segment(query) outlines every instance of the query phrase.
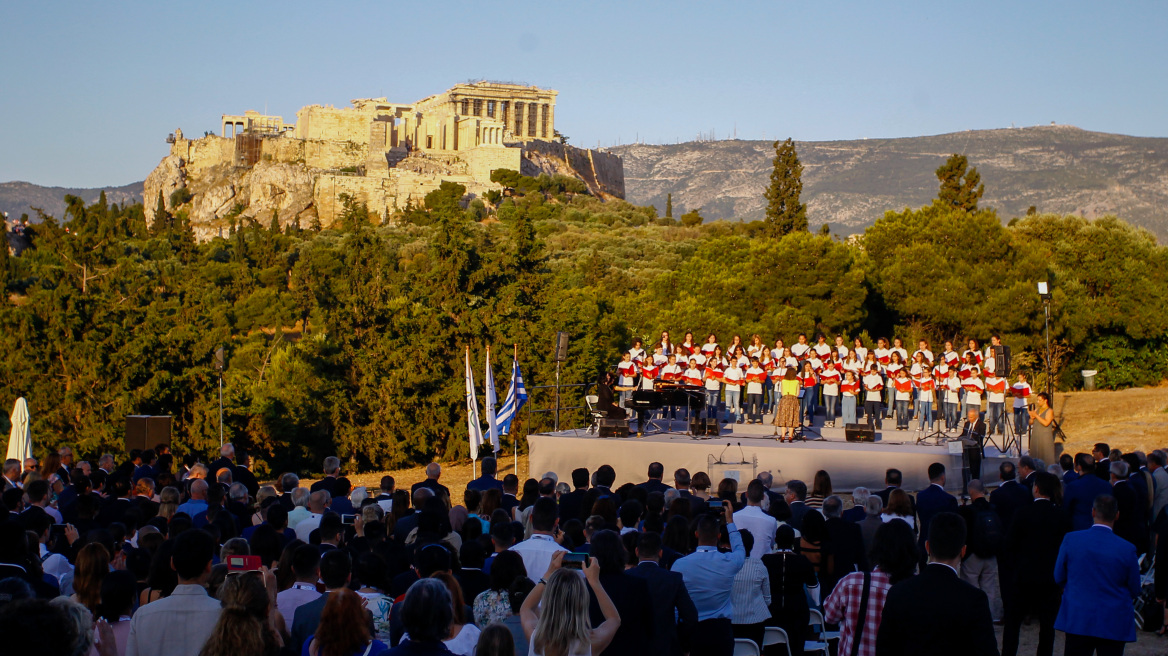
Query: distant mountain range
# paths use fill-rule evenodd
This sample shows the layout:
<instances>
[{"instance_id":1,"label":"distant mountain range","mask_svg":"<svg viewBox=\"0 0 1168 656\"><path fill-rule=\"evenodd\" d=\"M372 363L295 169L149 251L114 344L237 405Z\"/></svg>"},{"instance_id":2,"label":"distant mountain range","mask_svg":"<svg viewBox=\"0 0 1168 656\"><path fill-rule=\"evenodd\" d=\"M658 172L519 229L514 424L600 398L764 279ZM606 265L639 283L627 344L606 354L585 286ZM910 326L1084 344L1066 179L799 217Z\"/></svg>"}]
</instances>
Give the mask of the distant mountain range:
<instances>
[{"instance_id":1,"label":"distant mountain range","mask_svg":"<svg viewBox=\"0 0 1168 656\"><path fill-rule=\"evenodd\" d=\"M1096 217L1113 213L1133 224L1147 228L1163 242L1168 241L1168 138L1150 138L1091 132L1074 127L1053 125L1039 127L970 131L926 137L795 143L804 167L804 197L812 230L827 222L835 233L849 234L861 231L887 211L926 205L936 196L938 185L934 172L952 152L965 154L980 173L986 189L981 206L996 208L1004 220L1023 215L1033 205L1038 211ZM608 149L624 158L626 198L636 204L654 204L663 216L668 192L673 194L674 216L697 207L707 219L762 219L765 212L764 189L768 186L774 152L772 142L735 140L684 143L675 145L628 145Z\"/></svg>"},{"instance_id":2,"label":"distant mountain range","mask_svg":"<svg viewBox=\"0 0 1168 656\"><path fill-rule=\"evenodd\" d=\"M47 214L59 218L63 215L65 208L64 195L74 195L89 203L97 201L102 191L106 192L108 202L122 204L126 202L134 203L142 200L143 182L137 182L118 187L84 188L46 187L22 181L0 183L0 212L7 212L10 219L17 219L23 214L27 214L35 220L36 214L32 207L38 207Z\"/></svg>"}]
</instances>

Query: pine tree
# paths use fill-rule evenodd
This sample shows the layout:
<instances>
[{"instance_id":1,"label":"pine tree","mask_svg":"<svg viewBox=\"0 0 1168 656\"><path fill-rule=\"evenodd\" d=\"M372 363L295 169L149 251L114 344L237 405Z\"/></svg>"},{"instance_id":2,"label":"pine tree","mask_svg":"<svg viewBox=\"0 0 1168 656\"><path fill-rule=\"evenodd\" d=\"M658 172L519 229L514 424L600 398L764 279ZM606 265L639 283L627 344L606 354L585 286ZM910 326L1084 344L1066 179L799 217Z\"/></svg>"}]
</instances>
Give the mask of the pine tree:
<instances>
[{"instance_id":1,"label":"pine tree","mask_svg":"<svg viewBox=\"0 0 1168 656\"><path fill-rule=\"evenodd\" d=\"M799 202L803 186L801 178L803 167L798 158L793 140L789 138L783 142L774 141L775 155L773 162L774 167L770 180L770 184L765 194L768 204L766 212L766 219L773 236L777 238L796 231L807 231L808 227L805 205Z\"/></svg>"},{"instance_id":2,"label":"pine tree","mask_svg":"<svg viewBox=\"0 0 1168 656\"><path fill-rule=\"evenodd\" d=\"M672 211L673 213L672 200L672 193L667 194L667 198L665 210L665 218L673 218Z\"/></svg>"},{"instance_id":3,"label":"pine tree","mask_svg":"<svg viewBox=\"0 0 1168 656\"><path fill-rule=\"evenodd\" d=\"M157 196L156 208L154 215L154 221L151 227L152 236L157 236L164 235L168 232L170 219L161 190L160 190Z\"/></svg>"},{"instance_id":4,"label":"pine tree","mask_svg":"<svg viewBox=\"0 0 1168 656\"><path fill-rule=\"evenodd\" d=\"M273 208L271 221L269 227L269 231L273 233L280 233L281 231L279 222L278 211Z\"/></svg>"},{"instance_id":5,"label":"pine tree","mask_svg":"<svg viewBox=\"0 0 1168 656\"><path fill-rule=\"evenodd\" d=\"M975 167L969 167L967 158L963 155L953 154L935 172L940 184L938 199L944 206L957 208L967 212L975 212L978 208L978 203L984 192L984 184L981 184L980 175Z\"/></svg>"}]
</instances>

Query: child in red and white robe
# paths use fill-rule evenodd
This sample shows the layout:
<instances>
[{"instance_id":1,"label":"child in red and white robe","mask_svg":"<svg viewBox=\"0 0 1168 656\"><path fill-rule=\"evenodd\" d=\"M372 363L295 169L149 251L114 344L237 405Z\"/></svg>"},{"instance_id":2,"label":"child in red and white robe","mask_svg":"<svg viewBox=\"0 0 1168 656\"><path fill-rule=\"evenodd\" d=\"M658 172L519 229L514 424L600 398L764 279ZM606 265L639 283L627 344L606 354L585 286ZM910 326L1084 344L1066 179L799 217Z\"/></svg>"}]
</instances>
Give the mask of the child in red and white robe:
<instances>
[{"instance_id":1,"label":"child in red and white robe","mask_svg":"<svg viewBox=\"0 0 1168 656\"><path fill-rule=\"evenodd\" d=\"M767 376L766 372L760 365L759 357L752 357L751 366L745 371L747 408L747 423L754 423L761 424L763 415L763 389Z\"/></svg>"},{"instance_id":2,"label":"child in red and white robe","mask_svg":"<svg viewBox=\"0 0 1168 656\"><path fill-rule=\"evenodd\" d=\"M1008 382L1005 378L998 377L994 370L988 369L985 384L987 392L987 430L989 435L1005 432L1005 399Z\"/></svg>"},{"instance_id":3,"label":"child in red and white robe","mask_svg":"<svg viewBox=\"0 0 1168 656\"><path fill-rule=\"evenodd\" d=\"M1017 377L1017 382L1011 386L1011 394L1014 398L1013 407L1016 434L1020 436L1026 433L1029 427L1028 398L1032 394L1032 389L1027 380L1026 374L1020 372Z\"/></svg>"},{"instance_id":4,"label":"child in red and white robe","mask_svg":"<svg viewBox=\"0 0 1168 656\"><path fill-rule=\"evenodd\" d=\"M923 374L917 381L917 402L918 430L923 431L927 429L931 429L933 425L933 404L935 399L936 383L932 377L927 367Z\"/></svg>"},{"instance_id":5,"label":"child in red and white robe","mask_svg":"<svg viewBox=\"0 0 1168 656\"><path fill-rule=\"evenodd\" d=\"M857 399L860 392L861 386L854 371L849 369L845 371L843 380L840 386L842 411L842 416L845 427L849 424L855 424L857 421Z\"/></svg>"},{"instance_id":6,"label":"child in red and white robe","mask_svg":"<svg viewBox=\"0 0 1168 656\"><path fill-rule=\"evenodd\" d=\"M636 364L633 360L633 353L630 351L623 353L621 361L617 366L617 382L616 387L627 388L619 392L620 404L620 408L625 408L632 395L632 390L636 385L636 379L638 375L638 369Z\"/></svg>"},{"instance_id":7,"label":"child in red and white robe","mask_svg":"<svg viewBox=\"0 0 1168 656\"><path fill-rule=\"evenodd\" d=\"M979 375L970 375L962 382L962 386L965 392L962 412L963 416L967 416L970 409L974 409L980 413L982 396L985 390L985 385Z\"/></svg>"},{"instance_id":8,"label":"child in red and white robe","mask_svg":"<svg viewBox=\"0 0 1168 656\"><path fill-rule=\"evenodd\" d=\"M897 372L895 376L890 379L894 389L895 413L897 426L897 430L907 430L909 425L909 410L912 399L913 387L912 382L905 369L901 368Z\"/></svg>"},{"instance_id":9,"label":"child in red and white robe","mask_svg":"<svg viewBox=\"0 0 1168 656\"><path fill-rule=\"evenodd\" d=\"M684 371L682 367L677 364L677 355L670 355L666 365L660 369L660 381L675 383L681 382L682 375ZM668 413L671 420L676 418L676 406L668 406Z\"/></svg>"},{"instance_id":10,"label":"child in red and white robe","mask_svg":"<svg viewBox=\"0 0 1168 656\"><path fill-rule=\"evenodd\" d=\"M707 412L707 417L713 419L720 419L719 410L723 372L722 368L712 352L703 371L703 375Z\"/></svg>"},{"instance_id":11,"label":"child in red and white robe","mask_svg":"<svg viewBox=\"0 0 1168 656\"><path fill-rule=\"evenodd\" d=\"M825 426L835 427L839 398L839 388L843 376L834 361L828 361L820 375L820 382L825 408Z\"/></svg>"},{"instance_id":12,"label":"child in red and white robe","mask_svg":"<svg viewBox=\"0 0 1168 656\"><path fill-rule=\"evenodd\" d=\"M745 380L745 375L735 356L731 356L729 366L722 372L725 394L725 400L728 416L728 420L742 423L741 392L742 385Z\"/></svg>"}]
</instances>

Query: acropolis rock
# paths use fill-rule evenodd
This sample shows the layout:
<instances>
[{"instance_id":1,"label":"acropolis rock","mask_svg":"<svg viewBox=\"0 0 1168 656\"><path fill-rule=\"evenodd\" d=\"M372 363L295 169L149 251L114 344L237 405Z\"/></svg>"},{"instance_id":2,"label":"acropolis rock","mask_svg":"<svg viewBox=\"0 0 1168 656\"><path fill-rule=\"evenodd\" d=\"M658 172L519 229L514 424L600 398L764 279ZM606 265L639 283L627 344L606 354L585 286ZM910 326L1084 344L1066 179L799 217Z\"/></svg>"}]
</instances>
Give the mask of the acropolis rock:
<instances>
[{"instance_id":1,"label":"acropolis rock","mask_svg":"<svg viewBox=\"0 0 1168 656\"><path fill-rule=\"evenodd\" d=\"M463 184L472 198L501 187L489 180L493 170L512 169L527 175L558 174L580 178L593 195L603 199L624 197L624 174L620 158L611 154L572 147L559 140L555 125L556 90L487 81L457 85L442 93L408 104L388 102L385 98L356 99L349 108L310 105L298 110L296 124L285 123L283 117L263 115L253 111L221 117L221 134L188 140L179 129L169 138L170 152L144 182L146 220L152 223L159 193L171 212L187 209L197 238L209 240L225 228L230 216L253 217L267 226L274 209L282 226L297 220L305 227L316 217L325 228L334 223L342 205L342 193L367 204L371 214L385 221L412 201L416 204L445 180ZM192 198L180 207L170 207L173 192L186 188Z\"/></svg>"}]
</instances>

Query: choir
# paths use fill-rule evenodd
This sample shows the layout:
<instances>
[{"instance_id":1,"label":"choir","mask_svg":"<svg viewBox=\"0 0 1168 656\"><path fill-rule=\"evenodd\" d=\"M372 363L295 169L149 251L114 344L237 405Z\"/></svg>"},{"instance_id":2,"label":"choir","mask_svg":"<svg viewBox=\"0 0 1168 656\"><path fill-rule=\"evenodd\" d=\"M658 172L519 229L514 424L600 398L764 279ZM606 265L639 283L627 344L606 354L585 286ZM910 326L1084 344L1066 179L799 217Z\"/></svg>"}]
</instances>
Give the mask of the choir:
<instances>
[{"instance_id":1,"label":"choir","mask_svg":"<svg viewBox=\"0 0 1168 656\"><path fill-rule=\"evenodd\" d=\"M1004 433L1011 418L1016 434L1024 434L1029 427L1028 398L1033 390L1022 372L1012 384L998 374L992 346L983 351L972 338L960 354L948 340L936 356L924 339L910 356L900 338L881 339L869 350L858 337L849 346L841 335L830 344L822 333L811 344L803 333L789 346L780 338L769 348L757 334L745 346L737 334L725 348L712 333L700 345L688 331L680 344L673 344L667 331L649 351L638 338L617 365L617 389L622 391L622 407L635 389L652 389L661 382L704 388L707 416L724 421L761 424L770 413L776 426L813 426L820 407L824 408L824 425L854 424L863 416L870 428L882 429L882 419L896 419L896 430L910 430L915 419L918 431L932 431L940 421L944 432L957 433L962 419L971 407L981 412L984 400L989 435ZM779 410L785 390L799 402L790 405L790 417ZM668 417L684 416L685 408L667 408ZM1007 395L1012 399L1012 418L1006 414ZM1001 345L1000 338L994 334L991 345ZM798 384L782 385L783 380L797 380Z\"/></svg>"}]
</instances>

